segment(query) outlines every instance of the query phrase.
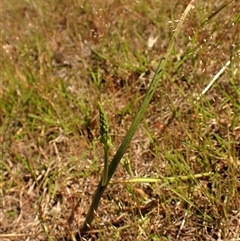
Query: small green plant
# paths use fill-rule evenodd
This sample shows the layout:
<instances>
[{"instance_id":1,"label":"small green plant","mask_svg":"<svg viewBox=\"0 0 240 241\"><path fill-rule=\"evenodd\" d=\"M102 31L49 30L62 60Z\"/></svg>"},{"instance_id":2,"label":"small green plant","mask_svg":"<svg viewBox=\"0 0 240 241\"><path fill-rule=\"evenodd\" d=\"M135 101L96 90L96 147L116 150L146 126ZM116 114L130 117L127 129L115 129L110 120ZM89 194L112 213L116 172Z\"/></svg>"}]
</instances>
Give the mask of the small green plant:
<instances>
[{"instance_id":1,"label":"small green plant","mask_svg":"<svg viewBox=\"0 0 240 241\"><path fill-rule=\"evenodd\" d=\"M172 51L174 47L175 41L180 32L180 30L189 12L193 6L194 0L192 0L188 5L183 13L181 18L173 35L170 43L164 56L161 60L151 83L147 91L144 99L122 143L114 156L112 161L108 168L108 157L109 145L110 141L107 136L109 135L104 132L108 129L107 125L104 120L105 119L103 110L99 104L100 114L100 120L101 137L101 141L104 145L105 156L104 161L104 173L102 179L101 179L93 197L93 200L86 217L85 221L81 230L81 233L84 233L89 230L91 224L94 218L95 213L98 208L100 200L114 173L116 169L127 149L139 125L156 89L165 69L166 64L168 61ZM81 239L78 233L75 239L80 240Z\"/></svg>"}]
</instances>

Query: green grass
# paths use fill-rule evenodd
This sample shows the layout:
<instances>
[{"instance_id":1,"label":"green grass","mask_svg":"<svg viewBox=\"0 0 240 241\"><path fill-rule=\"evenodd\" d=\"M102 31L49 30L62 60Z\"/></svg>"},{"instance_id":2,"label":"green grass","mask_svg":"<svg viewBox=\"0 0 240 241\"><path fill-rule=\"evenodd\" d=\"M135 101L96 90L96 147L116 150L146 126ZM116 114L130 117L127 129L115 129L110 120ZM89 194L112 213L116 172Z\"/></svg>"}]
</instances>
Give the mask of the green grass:
<instances>
[{"instance_id":1,"label":"green grass","mask_svg":"<svg viewBox=\"0 0 240 241\"><path fill-rule=\"evenodd\" d=\"M102 175L104 154L99 138L98 101L101 101L109 121L112 144L110 158L114 155L127 131L138 109L159 62L164 54L180 16L188 2L140 1L134 3L127 1L108 1L101 3L94 1L36 1L32 3L25 1L5 0L2 5L1 56L0 74L1 78L0 127L1 157L0 164L0 210L1 217L0 238L4 240L68 240L82 226L96 186ZM85 240L240 240L238 225L240 202L239 188L240 166L240 119L239 12L240 6L238 1L229 1L227 5L219 5L213 1L196 1L196 6L188 17L177 41L164 75L124 158L130 161L133 177L128 174L123 164L119 166L103 197L90 233L85 235ZM230 58L232 62L206 94L196 101L199 95L221 68ZM160 178L161 182L131 182L132 178ZM150 36L158 38L153 47L147 47ZM213 171L213 175L196 178L196 174L208 173ZM187 179L180 178L187 175Z\"/></svg>"}]
</instances>

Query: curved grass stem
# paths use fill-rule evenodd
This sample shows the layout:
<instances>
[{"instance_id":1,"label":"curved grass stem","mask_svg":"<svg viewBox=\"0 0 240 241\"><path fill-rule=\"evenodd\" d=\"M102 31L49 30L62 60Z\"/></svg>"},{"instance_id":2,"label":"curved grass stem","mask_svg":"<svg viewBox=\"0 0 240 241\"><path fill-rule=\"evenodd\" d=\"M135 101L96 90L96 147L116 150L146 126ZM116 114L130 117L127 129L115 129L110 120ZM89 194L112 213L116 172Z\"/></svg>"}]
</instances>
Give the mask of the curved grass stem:
<instances>
[{"instance_id":1,"label":"curved grass stem","mask_svg":"<svg viewBox=\"0 0 240 241\"><path fill-rule=\"evenodd\" d=\"M111 149L107 146L105 146L104 149L104 168L102 180L102 186L103 186L107 185L108 175L109 165L108 161L109 163L109 149Z\"/></svg>"}]
</instances>

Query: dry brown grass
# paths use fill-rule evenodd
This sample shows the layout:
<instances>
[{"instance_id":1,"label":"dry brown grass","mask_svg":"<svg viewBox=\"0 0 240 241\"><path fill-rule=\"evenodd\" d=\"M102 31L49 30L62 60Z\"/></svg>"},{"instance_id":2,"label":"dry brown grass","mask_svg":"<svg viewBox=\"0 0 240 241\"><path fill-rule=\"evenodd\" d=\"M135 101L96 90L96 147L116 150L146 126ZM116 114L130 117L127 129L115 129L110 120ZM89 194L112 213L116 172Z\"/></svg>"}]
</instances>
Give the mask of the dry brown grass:
<instances>
[{"instance_id":1,"label":"dry brown grass","mask_svg":"<svg viewBox=\"0 0 240 241\"><path fill-rule=\"evenodd\" d=\"M78 230L83 222L94 191L103 169L103 151L98 139L98 122L97 101L101 100L110 122L113 143L112 156L121 142L144 95L158 63L163 55L175 28L175 24L188 2L184 1L141 1L79 1L75 0L57 1L10 1L4 0L1 7L3 24L1 30L1 88L0 129L1 154L0 238L5 241L14 240L66 240ZM105 193L91 231L83 240L236 240L240 240L240 92L240 57L239 0L226 2L212 1L197 1L196 7L187 20L163 79L134 138L126 156L130 161L135 177L162 177L214 172L213 176L170 183L138 184L111 184ZM199 101L195 102L196 97L229 59L232 63L206 95ZM124 180L129 177L125 169L120 165L113 180ZM156 36L158 41L151 47L147 44Z\"/></svg>"}]
</instances>

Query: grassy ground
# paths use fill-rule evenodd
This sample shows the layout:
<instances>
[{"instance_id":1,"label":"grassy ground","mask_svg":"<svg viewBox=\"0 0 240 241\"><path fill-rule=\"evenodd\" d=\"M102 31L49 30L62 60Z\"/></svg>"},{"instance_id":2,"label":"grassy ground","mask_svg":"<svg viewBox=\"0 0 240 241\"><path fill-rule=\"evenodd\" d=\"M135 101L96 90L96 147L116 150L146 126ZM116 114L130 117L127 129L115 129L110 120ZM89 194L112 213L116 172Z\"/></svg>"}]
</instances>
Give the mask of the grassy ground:
<instances>
[{"instance_id":1,"label":"grassy ground","mask_svg":"<svg viewBox=\"0 0 240 241\"><path fill-rule=\"evenodd\" d=\"M12 240L67 240L81 227L103 169L103 151L99 138L99 128L97 102L101 101L109 119L113 144L110 155L114 155L128 129L170 40L177 22L189 1L126 1L122 0L94 1L69 0L61 1L2 0L1 9L2 20L1 33L1 77L0 140L1 144L0 215L0 238L5 241ZM152 101L124 159L130 162L134 177L162 178L161 182L149 183L124 183L130 177L123 164L119 166L102 200L90 233L84 236L84 240L240 240L240 63L240 1L223 1L196 1L196 6L188 17L166 70ZM230 64L208 92L197 101L197 97L229 59ZM186 181L177 176L188 176Z\"/></svg>"}]
</instances>

